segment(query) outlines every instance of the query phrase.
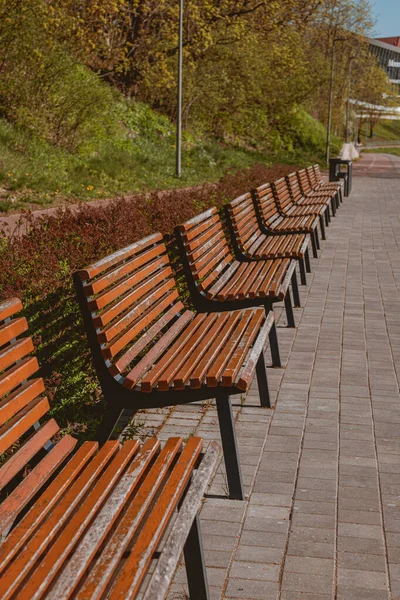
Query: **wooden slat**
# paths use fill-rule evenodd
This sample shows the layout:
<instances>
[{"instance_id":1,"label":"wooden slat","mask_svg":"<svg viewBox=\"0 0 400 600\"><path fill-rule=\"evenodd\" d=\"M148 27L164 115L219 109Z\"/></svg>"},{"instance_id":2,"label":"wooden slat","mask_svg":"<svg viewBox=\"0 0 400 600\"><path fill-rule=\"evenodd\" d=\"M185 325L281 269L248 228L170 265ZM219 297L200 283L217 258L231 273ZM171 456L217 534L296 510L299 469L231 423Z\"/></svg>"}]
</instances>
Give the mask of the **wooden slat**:
<instances>
[{"instance_id":1,"label":"wooden slat","mask_svg":"<svg viewBox=\"0 0 400 600\"><path fill-rule=\"evenodd\" d=\"M193 437L188 441L171 474L167 483L149 515L139 537L133 547L130 555L126 560L119 574L118 579L110 594L110 600L114 600L122 598L133 598L138 590L145 574L148 565L154 552L189 481L202 447L202 439Z\"/></svg>"},{"instance_id":2,"label":"wooden slat","mask_svg":"<svg viewBox=\"0 0 400 600\"><path fill-rule=\"evenodd\" d=\"M23 317L19 317L3 324L0 328L0 346L2 346L9 342L23 333L28 330L28 325L27 320Z\"/></svg>"},{"instance_id":3,"label":"wooden slat","mask_svg":"<svg viewBox=\"0 0 400 600\"><path fill-rule=\"evenodd\" d=\"M156 288L172 275L172 270L170 266L166 266L166 267L153 274L151 278L143 281L133 287L128 281L127 287L123 290L129 292L120 297L110 306L93 318L93 323L96 329L104 327L119 316L141 298L144 296L148 297L150 292Z\"/></svg>"},{"instance_id":4,"label":"wooden slat","mask_svg":"<svg viewBox=\"0 0 400 600\"><path fill-rule=\"evenodd\" d=\"M259 331L261 324L265 318L265 313L263 309L255 311L250 322L246 328L240 341L240 342L235 349L225 367L222 373L222 385L231 387L233 385L246 357L249 349Z\"/></svg>"},{"instance_id":5,"label":"wooden slat","mask_svg":"<svg viewBox=\"0 0 400 600\"><path fill-rule=\"evenodd\" d=\"M94 277L103 271L139 252L150 246L162 241L162 236L160 233L156 233L130 245L98 261L78 272L81 279L84 281Z\"/></svg>"},{"instance_id":6,"label":"wooden slat","mask_svg":"<svg viewBox=\"0 0 400 600\"><path fill-rule=\"evenodd\" d=\"M20 472L42 447L59 431L59 427L54 419L52 419L35 432L35 433L20 449L11 456L7 462L0 467L0 490L4 488L18 472Z\"/></svg>"},{"instance_id":7,"label":"wooden slat","mask_svg":"<svg viewBox=\"0 0 400 600\"><path fill-rule=\"evenodd\" d=\"M114 376L123 372L134 359L161 331L165 327L173 320L184 307L180 301L175 304L143 334L141 336L139 340L126 350L125 349L123 354L110 368L110 373Z\"/></svg>"},{"instance_id":8,"label":"wooden slat","mask_svg":"<svg viewBox=\"0 0 400 600\"><path fill-rule=\"evenodd\" d=\"M168 330L161 339L157 341L138 364L129 372L124 381L123 384L127 389L132 389L138 380L143 374L148 369L153 365L162 353L166 350L188 323L194 319L195 315L192 311L186 311ZM151 386L148 386L147 390L145 389L141 391L151 391Z\"/></svg>"},{"instance_id":9,"label":"wooden slat","mask_svg":"<svg viewBox=\"0 0 400 600\"><path fill-rule=\"evenodd\" d=\"M108 345L102 349L102 353L105 358L111 358L115 356L126 347L126 345L134 339L134 338L166 309L179 298L177 290L173 288L171 292L158 299L157 303L150 307L150 309L145 312L140 314L140 317L135 322Z\"/></svg>"},{"instance_id":10,"label":"wooden slat","mask_svg":"<svg viewBox=\"0 0 400 600\"><path fill-rule=\"evenodd\" d=\"M34 350L34 347L31 338L24 338L17 340L1 350L0 353L0 372L6 369L10 366L17 361L22 359L28 354Z\"/></svg>"},{"instance_id":11,"label":"wooden slat","mask_svg":"<svg viewBox=\"0 0 400 600\"><path fill-rule=\"evenodd\" d=\"M231 335L223 350L219 355L217 359L207 373L206 377L207 387L215 387L218 385L221 374L229 360L241 338L253 315L253 310L246 310L241 313L241 318L235 329Z\"/></svg>"},{"instance_id":12,"label":"wooden slat","mask_svg":"<svg viewBox=\"0 0 400 600\"><path fill-rule=\"evenodd\" d=\"M18 385L22 383L37 371L39 367L36 357L27 357L4 373L0 377L0 397L1 397L13 390Z\"/></svg>"},{"instance_id":13,"label":"wooden slat","mask_svg":"<svg viewBox=\"0 0 400 600\"><path fill-rule=\"evenodd\" d=\"M10 598L23 580L27 573L46 549L68 520L104 469L110 464L120 445L116 442L106 442L102 448L76 480L37 531L34 536L18 555L16 559L8 568L2 577L3 600ZM75 445L77 441L69 436L65 436L38 465L38 468L48 462L53 453L60 455L60 446ZM42 467L43 474L47 474L47 470ZM29 586L29 590L32 595L33 591ZM61 462L58 457L57 466ZM68 453L73 449L71 447Z\"/></svg>"},{"instance_id":14,"label":"wooden slat","mask_svg":"<svg viewBox=\"0 0 400 600\"><path fill-rule=\"evenodd\" d=\"M211 344L203 356L190 375L190 387L194 389L200 388L207 373L207 371L211 366L219 355L223 351L231 333L235 327L241 316L241 311L235 311L230 313L226 313L228 317L218 336L211 340Z\"/></svg>"},{"instance_id":15,"label":"wooden slat","mask_svg":"<svg viewBox=\"0 0 400 600\"><path fill-rule=\"evenodd\" d=\"M164 546L162 554L157 564L144 594L143 600L154 600L166 597L169 585L171 581L179 560L180 555L189 533L192 524L200 508L203 497L207 489L209 482L218 463L221 452L219 445L215 442L210 442L206 452L196 473L194 474L192 482L179 511L178 517L168 538Z\"/></svg>"},{"instance_id":16,"label":"wooden slat","mask_svg":"<svg viewBox=\"0 0 400 600\"><path fill-rule=\"evenodd\" d=\"M239 379L236 385L240 390L247 391L253 378L257 363L262 352L268 335L275 320L274 313L271 311L261 329L258 333L257 338L247 358L246 363L240 374Z\"/></svg>"},{"instance_id":17,"label":"wooden slat","mask_svg":"<svg viewBox=\"0 0 400 600\"><path fill-rule=\"evenodd\" d=\"M0 429L0 454L4 452L9 448L31 427L49 410L49 404L47 398L42 397L35 399L25 407L4 425Z\"/></svg>"},{"instance_id":18,"label":"wooden slat","mask_svg":"<svg viewBox=\"0 0 400 600\"><path fill-rule=\"evenodd\" d=\"M141 390L145 392L150 392L153 386L157 382L159 377L173 360L185 344L200 326L206 318L208 316L204 313L196 316L194 319L190 321L189 325L172 345L164 355L144 377L141 381Z\"/></svg>"},{"instance_id":19,"label":"wooden slat","mask_svg":"<svg viewBox=\"0 0 400 600\"><path fill-rule=\"evenodd\" d=\"M2 321L21 311L23 307L20 298L11 298L5 300L0 303L0 321Z\"/></svg>"},{"instance_id":20,"label":"wooden slat","mask_svg":"<svg viewBox=\"0 0 400 600\"><path fill-rule=\"evenodd\" d=\"M179 375L182 369L190 363L191 365L193 358L193 354L192 354L205 337L209 339L210 332L213 324L218 318L218 313L214 313L207 315L200 327L196 330L173 360L158 378L158 390L167 391L173 379L177 376L178 386L180 390L184 385L179 386Z\"/></svg>"},{"instance_id":21,"label":"wooden slat","mask_svg":"<svg viewBox=\"0 0 400 600\"><path fill-rule=\"evenodd\" d=\"M229 317L229 313L227 313L218 315L215 321L203 337L202 340L198 339L190 355L181 365L179 369L175 374L173 378L173 384L175 389L184 389L185 386L191 374L198 364L206 354L209 348L212 344L214 340L219 340L221 331Z\"/></svg>"},{"instance_id":22,"label":"wooden slat","mask_svg":"<svg viewBox=\"0 0 400 600\"><path fill-rule=\"evenodd\" d=\"M168 256L160 256L155 260L147 264L132 275L124 278L95 298L88 300L88 307L91 312L100 310L106 306L139 283L147 278L152 274L157 272L168 264ZM158 253L157 247L152 250ZM123 267L127 268L126 263Z\"/></svg>"},{"instance_id":23,"label":"wooden slat","mask_svg":"<svg viewBox=\"0 0 400 600\"><path fill-rule=\"evenodd\" d=\"M112 294L114 289L119 289L124 283L127 280L131 281L136 279L140 280L157 267L168 262L166 255L166 248L164 244L157 244L138 256L135 256L128 261L117 267L103 276L98 278L93 282L88 283L84 285L84 289L85 295L90 296L103 292L98 298L97 302L90 303L90 309L95 310L100 308L112 300ZM111 287L111 291L106 289Z\"/></svg>"},{"instance_id":24,"label":"wooden slat","mask_svg":"<svg viewBox=\"0 0 400 600\"><path fill-rule=\"evenodd\" d=\"M11 492L9 496L2 503L0 519L0 532L6 532L17 516L27 504L46 482L67 456L71 453L77 442L78 441L68 435L59 440L60 441L41 461L25 478L21 484Z\"/></svg>"},{"instance_id":25,"label":"wooden slat","mask_svg":"<svg viewBox=\"0 0 400 600\"><path fill-rule=\"evenodd\" d=\"M11 418L30 402L45 391L43 380L42 378L37 378L35 379L31 379L21 386L16 390L0 401L0 425L2 425Z\"/></svg>"},{"instance_id":26,"label":"wooden slat","mask_svg":"<svg viewBox=\"0 0 400 600\"><path fill-rule=\"evenodd\" d=\"M71 458L60 473L49 485L28 512L18 524L10 533L0 546L0 575L5 568L18 553L20 549L33 534L74 481L98 449L98 444L95 442L85 442Z\"/></svg>"},{"instance_id":27,"label":"wooden slat","mask_svg":"<svg viewBox=\"0 0 400 600\"><path fill-rule=\"evenodd\" d=\"M98 513L102 514L106 530L91 550L92 556L103 540L106 531L110 529L124 502L128 500L131 489L125 486L123 495L121 495L121 478L127 479L134 470L136 479L132 478L132 487L137 483L159 445L158 441L147 443L138 454L135 469L129 464L140 446L139 440L128 440L114 457L89 494L59 535L46 554L36 565L34 573L30 575L29 586L25 586L18 595L19 600L38 600L42 598L75 546L88 528L94 519L98 520ZM110 493L115 494L119 500L116 513L112 515L107 511L101 511ZM91 557L87 557L87 561L80 567L89 566ZM137 462L141 463L141 471L137 474ZM18 567L18 559L15 565L16 570ZM36 560L40 557L38 553ZM123 473L127 467L127 472ZM31 544L35 541L34 537Z\"/></svg>"},{"instance_id":28,"label":"wooden slat","mask_svg":"<svg viewBox=\"0 0 400 600\"><path fill-rule=\"evenodd\" d=\"M133 500L88 576L76 595L76 600L100 600L117 566L153 501L156 494L162 485L164 479L182 445L182 440L178 438L170 438L165 445L137 491ZM96 547L98 536L100 515L95 521L91 529L82 541L72 559L71 565L67 567L76 579L76 573L87 565L89 552ZM111 509L107 501L107 512Z\"/></svg>"}]
</instances>

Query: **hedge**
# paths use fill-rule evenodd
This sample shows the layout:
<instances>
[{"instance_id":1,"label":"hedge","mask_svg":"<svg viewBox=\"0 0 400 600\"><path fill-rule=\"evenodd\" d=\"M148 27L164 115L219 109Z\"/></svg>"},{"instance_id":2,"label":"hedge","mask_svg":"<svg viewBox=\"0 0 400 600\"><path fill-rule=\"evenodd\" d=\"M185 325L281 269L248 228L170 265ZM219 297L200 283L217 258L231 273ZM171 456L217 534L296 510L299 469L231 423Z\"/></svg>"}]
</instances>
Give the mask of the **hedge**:
<instances>
[{"instance_id":1,"label":"hedge","mask_svg":"<svg viewBox=\"0 0 400 600\"><path fill-rule=\"evenodd\" d=\"M272 167L257 165L234 174L227 174L218 184L206 184L202 187L141 194L114 200L107 205L92 205L82 204L72 208L60 209L56 213L35 218L31 213L21 214L19 228L13 235L5 228L0 233L0 300L17 295L24 302L24 314L28 318L51 407L51 413L57 420L63 432L73 433L81 440L93 438L97 426L102 417L104 407L99 386L92 365L79 311L72 284L72 272L155 231L169 234L174 226L213 206L220 208L226 202L262 183L275 180L294 168L280 164Z\"/></svg>"}]
</instances>

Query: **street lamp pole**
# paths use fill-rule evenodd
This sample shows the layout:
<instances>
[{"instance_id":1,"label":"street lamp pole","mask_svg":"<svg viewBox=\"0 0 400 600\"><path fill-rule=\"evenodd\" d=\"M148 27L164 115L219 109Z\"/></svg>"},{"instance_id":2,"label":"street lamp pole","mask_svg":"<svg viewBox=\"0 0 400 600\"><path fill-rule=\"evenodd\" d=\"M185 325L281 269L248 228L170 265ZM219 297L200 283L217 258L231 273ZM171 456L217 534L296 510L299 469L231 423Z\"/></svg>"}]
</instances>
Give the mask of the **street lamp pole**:
<instances>
[{"instance_id":1,"label":"street lamp pole","mask_svg":"<svg viewBox=\"0 0 400 600\"><path fill-rule=\"evenodd\" d=\"M340 41L344 41L346 38L335 38L332 45L331 62L330 87L329 101L328 108L328 121L327 128L326 151L326 163L329 164L330 142L331 137L330 135L332 115L333 88L334 72L335 44Z\"/></svg>"},{"instance_id":2,"label":"street lamp pole","mask_svg":"<svg viewBox=\"0 0 400 600\"><path fill-rule=\"evenodd\" d=\"M346 118L346 119L345 142L348 143L349 139L349 130L350 108L350 100L351 78L351 66L352 62L357 57L350 57L349 61L348 74L348 93L347 97Z\"/></svg>"},{"instance_id":3,"label":"street lamp pole","mask_svg":"<svg viewBox=\"0 0 400 600\"><path fill-rule=\"evenodd\" d=\"M183 19L183 0L179 0L179 39L178 62L178 80L177 103L177 113L176 136L176 176L181 178L181 148L182 126L182 62L183 64L182 52Z\"/></svg>"}]
</instances>

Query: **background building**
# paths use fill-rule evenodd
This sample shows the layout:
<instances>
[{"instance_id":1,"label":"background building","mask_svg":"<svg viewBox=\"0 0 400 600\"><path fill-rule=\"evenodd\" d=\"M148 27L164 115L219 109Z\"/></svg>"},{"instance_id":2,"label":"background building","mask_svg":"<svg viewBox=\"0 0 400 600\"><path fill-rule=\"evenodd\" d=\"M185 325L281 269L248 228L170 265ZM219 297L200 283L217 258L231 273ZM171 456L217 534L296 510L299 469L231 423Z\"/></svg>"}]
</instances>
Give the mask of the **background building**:
<instances>
[{"instance_id":1,"label":"background building","mask_svg":"<svg viewBox=\"0 0 400 600\"><path fill-rule=\"evenodd\" d=\"M375 54L382 68L384 68L388 75L392 83L400 84L400 36L398 37L370 39L370 51Z\"/></svg>"}]
</instances>

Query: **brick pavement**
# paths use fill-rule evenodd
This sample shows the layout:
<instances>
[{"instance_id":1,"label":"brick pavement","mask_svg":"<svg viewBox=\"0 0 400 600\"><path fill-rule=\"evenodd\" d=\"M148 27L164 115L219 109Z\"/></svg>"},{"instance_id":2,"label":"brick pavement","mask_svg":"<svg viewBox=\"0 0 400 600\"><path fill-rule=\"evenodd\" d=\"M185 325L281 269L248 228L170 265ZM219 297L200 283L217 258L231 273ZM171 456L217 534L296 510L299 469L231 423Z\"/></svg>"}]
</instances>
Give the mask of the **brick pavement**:
<instances>
[{"instance_id":1,"label":"brick pavement","mask_svg":"<svg viewBox=\"0 0 400 600\"><path fill-rule=\"evenodd\" d=\"M201 523L212 599L293 600L361 600L400 599L400 401L398 381L400 366L400 159L369 155L356 166L352 197L346 199L328 230L320 258L312 263L313 273L306 288L300 287L303 309L295 309L297 330L284 328L284 313L279 313L279 336L284 369L268 369L274 410L260 408L255 386L235 407L238 440L247 499L242 502L221 499L227 488L222 466L216 475L201 514ZM215 404L209 402L144 413L142 433L156 432L163 440L171 435L200 435L207 439L220 439ZM170 593L170 600L186 599L185 570L180 566Z\"/></svg>"}]
</instances>

